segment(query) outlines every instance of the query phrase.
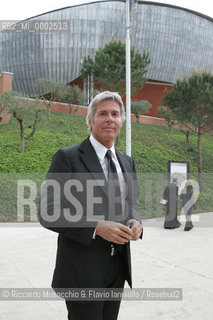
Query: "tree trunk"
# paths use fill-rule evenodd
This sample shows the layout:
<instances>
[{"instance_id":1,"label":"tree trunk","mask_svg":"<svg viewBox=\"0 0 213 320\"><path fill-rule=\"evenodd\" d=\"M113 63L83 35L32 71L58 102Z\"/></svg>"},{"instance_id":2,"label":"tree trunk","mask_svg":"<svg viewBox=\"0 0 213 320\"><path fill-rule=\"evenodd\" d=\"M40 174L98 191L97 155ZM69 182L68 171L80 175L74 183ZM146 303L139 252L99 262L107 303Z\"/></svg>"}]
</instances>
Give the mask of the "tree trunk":
<instances>
[{"instance_id":1,"label":"tree trunk","mask_svg":"<svg viewBox=\"0 0 213 320\"><path fill-rule=\"evenodd\" d=\"M49 102L48 105L48 117L50 115L51 111L51 102Z\"/></svg>"},{"instance_id":2,"label":"tree trunk","mask_svg":"<svg viewBox=\"0 0 213 320\"><path fill-rule=\"evenodd\" d=\"M186 139L188 144L189 142L189 134L190 134L189 130L187 130L186 135Z\"/></svg>"},{"instance_id":3,"label":"tree trunk","mask_svg":"<svg viewBox=\"0 0 213 320\"><path fill-rule=\"evenodd\" d=\"M136 114L136 119L137 123L140 123L140 115Z\"/></svg>"},{"instance_id":4,"label":"tree trunk","mask_svg":"<svg viewBox=\"0 0 213 320\"><path fill-rule=\"evenodd\" d=\"M16 119L18 120L20 127L20 138L21 138L19 151L20 153L24 153L24 148L25 142L24 133L23 120L18 118Z\"/></svg>"},{"instance_id":5,"label":"tree trunk","mask_svg":"<svg viewBox=\"0 0 213 320\"><path fill-rule=\"evenodd\" d=\"M24 153L25 140L24 137L21 137L20 147L19 151L20 153Z\"/></svg>"},{"instance_id":6,"label":"tree trunk","mask_svg":"<svg viewBox=\"0 0 213 320\"><path fill-rule=\"evenodd\" d=\"M74 110L73 114L75 115L79 108L79 105L77 105Z\"/></svg>"},{"instance_id":7,"label":"tree trunk","mask_svg":"<svg viewBox=\"0 0 213 320\"><path fill-rule=\"evenodd\" d=\"M72 111L73 107L70 103L69 105L69 114L72 114Z\"/></svg>"},{"instance_id":8,"label":"tree trunk","mask_svg":"<svg viewBox=\"0 0 213 320\"><path fill-rule=\"evenodd\" d=\"M199 127L198 132L198 180L200 188L200 192L204 191L203 190L202 172L202 159L201 142L201 130Z\"/></svg>"}]
</instances>

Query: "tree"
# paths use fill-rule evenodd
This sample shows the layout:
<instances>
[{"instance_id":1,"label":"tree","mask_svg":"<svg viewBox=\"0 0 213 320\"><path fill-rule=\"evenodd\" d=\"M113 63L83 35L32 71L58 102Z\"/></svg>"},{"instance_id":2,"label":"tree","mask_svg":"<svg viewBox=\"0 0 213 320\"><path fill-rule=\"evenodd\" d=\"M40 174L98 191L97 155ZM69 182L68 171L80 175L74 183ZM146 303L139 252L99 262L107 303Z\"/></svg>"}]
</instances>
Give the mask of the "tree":
<instances>
[{"instance_id":1,"label":"tree","mask_svg":"<svg viewBox=\"0 0 213 320\"><path fill-rule=\"evenodd\" d=\"M138 123L140 123L140 115L143 113L149 112L147 111L153 106L146 100L142 100L140 101L132 101L131 104L131 108L132 112L135 116Z\"/></svg>"},{"instance_id":2,"label":"tree","mask_svg":"<svg viewBox=\"0 0 213 320\"><path fill-rule=\"evenodd\" d=\"M41 79L37 79L35 85L35 89L37 93L37 95L44 103L50 114L51 107L51 103L58 100L60 96L60 91L64 89L62 88L66 85L63 83L59 83L54 80L42 78Z\"/></svg>"},{"instance_id":3,"label":"tree","mask_svg":"<svg viewBox=\"0 0 213 320\"><path fill-rule=\"evenodd\" d=\"M213 74L206 72L200 73L194 73L189 77L182 80L177 80L174 85L173 90L165 92L165 95L161 101L163 105L170 107L179 123L185 126L184 127L190 131L194 132L197 136L198 160L198 179L201 191L203 190L202 173L202 162L201 141L201 137L208 129L213 127Z\"/></svg>"},{"instance_id":4,"label":"tree","mask_svg":"<svg viewBox=\"0 0 213 320\"><path fill-rule=\"evenodd\" d=\"M107 89L119 92L122 96L125 92L125 72L126 68L125 63L125 43L118 41L114 40L106 44L104 48L97 50L95 55L94 60L89 56L83 60L81 67L81 74L84 79L87 79L87 77L93 75L94 77L93 82L99 83L104 91ZM143 77L147 71L147 67L150 62L149 53L144 51L142 55L137 49L137 52L133 46L131 49L131 72L132 94L135 95L138 90L142 88L145 81L147 81Z\"/></svg>"},{"instance_id":5,"label":"tree","mask_svg":"<svg viewBox=\"0 0 213 320\"><path fill-rule=\"evenodd\" d=\"M157 115L162 116L165 120L167 123L169 130L170 134L172 131L172 126L174 126L177 122L177 120L175 120L175 116L170 108L163 106L159 107L158 107L157 111ZM189 139L190 131L182 126L183 127L179 130L185 135L187 143L189 143Z\"/></svg>"},{"instance_id":6,"label":"tree","mask_svg":"<svg viewBox=\"0 0 213 320\"><path fill-rule=\"evenodd\" d=\"M69 113L71 114L73 111L74 115L77 111L80 104L84 104L83 103L85 99L85 95L83 91L76 85L72 86L68 85L63 85L65 86L61 86L61 87L57 94L59 99L63 100L64 102L68 103L69 107Z\"/></svg>"},{"instance_id":7,"label":"tree","mask_svg":"<svg viewBox=\"0 0 213 320\"><path fill-rule=\"evenodd\" d=\"M59 101L67 102L69 106L69 111L70 115L74 110L74 114L78 109L79 105L84 103L85 98L85 94L84 93L77 85L71 86L64 83L59 83L53 80L43 79L37 79L35 87L38 94L38 96L44 103L47 109L50 111L51 105L52 102ZM76 104L77 102L77 106L72 104Z\"/></svg>"},{"instance_id":8,"label":"tree","mask_svg":"<svg viewBox=\"0 0 213 320\"><path fill-rule=\"evenodd\" d=\"M157 111L157 115L162 116L164 118L167 123L169 130L170 134L172 130L172 126L177 122L174 117L175 117L171 109L167 107L163 106L159 107L158 107Z\"/></svg>"},{"instance_id":9,"label":"tree","mask_svg":"<svg viewBox=\"0 0 213 320\"><path fill-rule=\"evenodd\" d=\"M190 133L189 129L180 129L181 132L185 135L187 143L189 143L189 139Z\"/></svg>"},{"instance_id":10,"label":"tree","mask_svg":"<svg viewBox=\"0 0 213 320\"><path fill-rule=\"evenodd\" d=\"M44 117L45 111L46 110L42 110L39 100L27 98L20 94L15 93L11 93L8 96L9 109L12 114L17 121L18 121L20 130L20 145L19 152L24 154L25 142L34 135L37 129L38 122ZM30 128L30 133L29 131Z\"/></svg>"}]
</instances>

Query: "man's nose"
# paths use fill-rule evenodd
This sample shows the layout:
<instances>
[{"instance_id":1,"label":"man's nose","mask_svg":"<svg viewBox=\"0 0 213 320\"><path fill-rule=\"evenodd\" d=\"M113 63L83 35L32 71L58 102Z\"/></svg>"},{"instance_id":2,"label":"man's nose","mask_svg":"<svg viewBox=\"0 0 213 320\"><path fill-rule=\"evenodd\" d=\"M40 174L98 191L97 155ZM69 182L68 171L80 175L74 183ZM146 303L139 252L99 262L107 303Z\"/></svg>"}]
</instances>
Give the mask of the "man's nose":
<instances>
[{"instance_id":1,"label":"man's nose","mask_svg":"<svg viewBox=\"0 0 213 320\"><path fill-rule=\"evenodd\" d=\"M107 120L108 122L111 121L109 122L113 121L113 116L111 114L107 114L106 122Z\"/></svg>"}]
</instances>

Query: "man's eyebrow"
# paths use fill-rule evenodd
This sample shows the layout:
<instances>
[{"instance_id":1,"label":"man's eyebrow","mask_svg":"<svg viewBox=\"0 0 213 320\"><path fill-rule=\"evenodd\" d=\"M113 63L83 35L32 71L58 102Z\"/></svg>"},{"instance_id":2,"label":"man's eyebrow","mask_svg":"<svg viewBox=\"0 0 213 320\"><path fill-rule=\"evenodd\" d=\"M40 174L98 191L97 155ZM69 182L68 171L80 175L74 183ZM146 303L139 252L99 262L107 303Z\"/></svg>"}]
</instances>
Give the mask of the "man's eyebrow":
<instances>
[{"instance_id":1,"label":"man's eyebrow","mask_svg":"<svg viewBox=\"0 0 213 320\"><path fill-rule=\"evenodd\" d=\"M108 110L106 109L102 109L104 110L98 110L97 113L108 112ZM115 113L120 113L120 111L118 110L113 110L110 112Z\"/></svg>"},{"instance_id":2,"label":"man's eyebrow","mask_svg":"<svg viewBox=\"0 0 213 320\"><path fill-rule=\"evenodd\" d=\"M98 110L98 113L105 112L106 112L108 111L104 109L102 110Z\"/></svg>"}]
</instances>

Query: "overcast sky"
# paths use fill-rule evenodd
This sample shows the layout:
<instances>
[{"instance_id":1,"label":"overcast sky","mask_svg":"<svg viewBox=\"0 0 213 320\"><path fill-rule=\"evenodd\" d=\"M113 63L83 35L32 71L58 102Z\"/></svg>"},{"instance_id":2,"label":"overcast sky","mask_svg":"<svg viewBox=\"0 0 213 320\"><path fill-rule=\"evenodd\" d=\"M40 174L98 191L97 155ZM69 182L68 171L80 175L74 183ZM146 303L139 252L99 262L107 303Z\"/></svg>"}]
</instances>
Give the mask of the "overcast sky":
<instances>
[{"instance_id":1,"label":"overcast sky","mask_svg":"<svg viewBox=\"0 0 213 320\"><path fill-rule=\"evenodd\" d=\"M94 2L94 0L89 0L85 1L81 0L38 0L34 1L24 0L20 0L16 1L12 0L7 0L2 2L0 13L0 20L21 20L49 11L65 7L83 3ZM213 18L213 0L164 0L160 1L153 1L156 2L167 3L187 8L200 12Z\"/></svg>"}]
</instances>

